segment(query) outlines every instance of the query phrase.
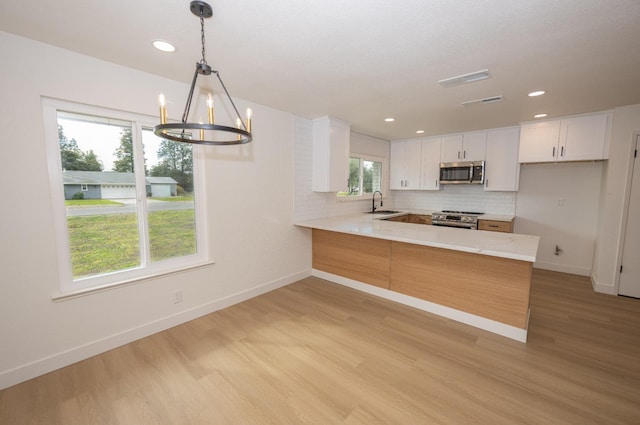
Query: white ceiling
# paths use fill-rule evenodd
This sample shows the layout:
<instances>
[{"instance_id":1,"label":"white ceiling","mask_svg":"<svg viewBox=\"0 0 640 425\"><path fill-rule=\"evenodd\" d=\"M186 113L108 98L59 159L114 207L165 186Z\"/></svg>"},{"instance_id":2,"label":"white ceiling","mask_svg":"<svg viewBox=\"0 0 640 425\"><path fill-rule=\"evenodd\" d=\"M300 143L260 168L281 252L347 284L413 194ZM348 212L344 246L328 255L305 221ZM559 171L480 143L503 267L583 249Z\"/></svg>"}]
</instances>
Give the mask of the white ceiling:
<instances>
[{"instance_id":1,"label":"white ceiling","mask_svg":"<svg viewBox=\"0 0 640 425\"><path fill-rule=\"evenodd\" d=\"M348 121L356 131L388 139L415 137L419 128L429 135L506 126L533 119L535 113L546 112L551 117L609 109L616 106L640 103L640 0L631 0L322 0L282 0L260 1L238 0L210 0L215 15L205 21L207 61L222 77L233 96L311 118L328 115ZM0 30L6 31L151 73L190 83L194 66L200 58L200 20L189 12L189 0L35 0L28 3L4 0L0 4ZM441 88L437 80L488 68L492 79L452 88ZM502 94L503 102L463 107L460 102ZM170 40L178 49L170 54L157 51L150 44L154 39ZM528 91L546 89L547 95L529 99ZM397 118L393 124L383 122L388 115Z\"/></svg>"}]
</instances>

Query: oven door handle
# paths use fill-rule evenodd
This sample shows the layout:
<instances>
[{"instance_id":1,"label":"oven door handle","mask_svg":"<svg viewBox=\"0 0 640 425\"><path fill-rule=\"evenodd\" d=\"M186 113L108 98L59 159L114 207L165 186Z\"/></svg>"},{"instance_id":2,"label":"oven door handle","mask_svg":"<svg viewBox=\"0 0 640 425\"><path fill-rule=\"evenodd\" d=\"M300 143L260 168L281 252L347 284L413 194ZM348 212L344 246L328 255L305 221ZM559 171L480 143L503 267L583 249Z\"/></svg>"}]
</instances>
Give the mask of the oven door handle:
<instances>
[{"instance_id":1,"label":"oven door handle","mask_svg":"<svg viewBox=\"0 0 640 425\"><path fill-rule=\"evenodd\" d=\"M472 230L477 230L477 225L469 224L460 224L460 225L456 223L455 224L431 222L433 226L444 227L449 227L465 229Z\"/></svg>"}]
</instances>

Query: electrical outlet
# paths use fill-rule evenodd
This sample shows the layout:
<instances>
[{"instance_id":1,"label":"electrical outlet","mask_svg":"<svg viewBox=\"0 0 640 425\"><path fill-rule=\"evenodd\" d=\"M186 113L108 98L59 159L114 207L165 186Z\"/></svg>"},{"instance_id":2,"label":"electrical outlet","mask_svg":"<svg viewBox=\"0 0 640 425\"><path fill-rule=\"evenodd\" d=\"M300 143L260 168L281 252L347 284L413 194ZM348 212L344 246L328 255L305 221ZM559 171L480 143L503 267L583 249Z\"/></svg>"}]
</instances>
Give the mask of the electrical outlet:
<instances>
[{"instance_id":1,"label":"electrical outlet","mask_svg":"<svg viewBox=\"0 0 640 425\"><path fill-rule=\"evenodd\" d=\"M565 203L565 199L563 198L559 198L557 202L557 204L559 207L563 207Z\"/></svg>"},{"instance_id":2,"label":"electrical outlet","mask_svg":"<svg viewBox=\"0 0 640 425\"><path fill-rule=\"evenodd\" d=\"M174 304L181 303L183 300L183 295L182 290L176 290L174 293Z\"/></svg>"}]
</instances>

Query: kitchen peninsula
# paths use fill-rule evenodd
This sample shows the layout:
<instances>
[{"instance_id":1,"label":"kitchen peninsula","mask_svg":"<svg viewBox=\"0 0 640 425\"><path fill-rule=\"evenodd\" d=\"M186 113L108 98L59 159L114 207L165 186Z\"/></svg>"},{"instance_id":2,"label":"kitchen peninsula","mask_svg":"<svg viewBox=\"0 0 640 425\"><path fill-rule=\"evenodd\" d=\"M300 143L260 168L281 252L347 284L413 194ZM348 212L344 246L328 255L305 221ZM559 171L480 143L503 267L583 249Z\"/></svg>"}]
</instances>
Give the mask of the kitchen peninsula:
<instances>
[{"instance_id":1,"label":"kitchen peninsula","mask_svg":"<svg viewBox=\"0 0 640 425\"><path fill-rule=\"evenodd\" d=\"M313 275L399 302L514 339L526 342L532 267L538 249L539 237L533 236L397 222L385 220L404 213L377 216L363 213L344 216L324 218L299 222L295 225L312 229Z\"/></svg>"}]
</instances>

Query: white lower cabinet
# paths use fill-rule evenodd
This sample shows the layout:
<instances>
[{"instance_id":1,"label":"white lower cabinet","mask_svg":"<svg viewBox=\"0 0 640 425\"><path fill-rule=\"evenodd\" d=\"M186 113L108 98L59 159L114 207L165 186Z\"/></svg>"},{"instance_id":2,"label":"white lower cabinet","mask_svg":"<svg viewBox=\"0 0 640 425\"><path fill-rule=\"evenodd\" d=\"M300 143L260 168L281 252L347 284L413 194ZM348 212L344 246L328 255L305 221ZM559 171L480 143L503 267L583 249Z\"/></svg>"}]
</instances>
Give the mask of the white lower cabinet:
<instances>
[{"instance_id":1,"label":"white lower cabinet","mask_svg":"<svg viewBox=\"0 0 640 425\"><path fill-rule=\"evenodd\" d=\"M485 191L517 191L519 183L519 174L520 166L518 162L518 158L520 127L511 127L487 131L486 145L485 176Z\"/></svg>"}]
</instances>

